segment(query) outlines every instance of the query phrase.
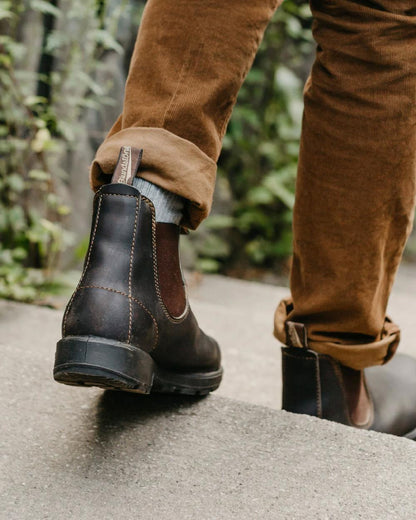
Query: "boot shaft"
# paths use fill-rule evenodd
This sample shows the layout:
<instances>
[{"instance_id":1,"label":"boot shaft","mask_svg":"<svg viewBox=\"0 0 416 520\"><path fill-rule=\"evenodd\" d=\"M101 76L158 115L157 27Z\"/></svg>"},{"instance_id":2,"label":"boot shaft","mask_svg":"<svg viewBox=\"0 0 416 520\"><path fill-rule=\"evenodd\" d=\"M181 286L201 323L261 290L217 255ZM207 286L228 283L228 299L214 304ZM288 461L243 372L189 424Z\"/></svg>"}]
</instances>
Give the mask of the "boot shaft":
<instances>
[{"instance_id":1,"label":"boot shaft","mask_svg":"<svg viewBox=\"0 0 416 520\"><path fill-rule=\"evenodd\" d=\"M344 424L351 425L348 403L340 364L331 357L319 354L306 348L288 347L282 347L282 376L283 380L282 403L282 408L290 412L310 415L338 422Z\"/></svg>"},{"instance_id":2,"label":"boot shaft","mask_svg":"<svg viewBox=\"0 0 416 520\"><path fill-rule=\"evenodd\" d=\"M155 253L155 230L154 211L151 203L141 196L135 188L121 184L108 184L100 189L95 198L90 242L81 278L76 290L67 307L63 322L63 336L86 334L139 345L147 352L156 347L157 335L156 315L148 309L159 299L155 273L157 268Z\"/></svg>"}]
</instances>

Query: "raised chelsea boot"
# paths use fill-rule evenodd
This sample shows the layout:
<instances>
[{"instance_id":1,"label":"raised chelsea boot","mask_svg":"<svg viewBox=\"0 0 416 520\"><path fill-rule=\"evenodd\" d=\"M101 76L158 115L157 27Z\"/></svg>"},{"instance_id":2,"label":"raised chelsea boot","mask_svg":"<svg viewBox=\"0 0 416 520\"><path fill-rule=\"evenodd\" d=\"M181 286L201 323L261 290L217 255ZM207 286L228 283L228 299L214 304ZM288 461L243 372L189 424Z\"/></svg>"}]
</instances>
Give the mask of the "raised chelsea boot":
<instances>
[{"instance_id":1,"label":"raised chelsea boot","mask_svg":"<svg viewBox=\"0 0 416 520\"><path fill-rule=\"evenodd\" d=\"M291 347L282 347L282 371L283 381L282 408L286 411L314 416L359 428L402 436L416 440L416 360L406 355L397 355L385 365L372 367L359 371L344 366L330 356L319 354L307 348Z\"/></svg>"},{"instance_id":2,"label":"raised chelsea boot","mask_svg":"<svg viewBox=\"0 0 416 520\"><path fill-rule=\"evenodd\" d=\"M121 152L119 162L111 183L100 188L95 196L90 242L81 279L65 311L62 328L62 338L57 345L54 373L55 381L71 385L92 386L143 393L160 392L192 394L205 394L216 389L221 382L222 374L220 350L216 341L201 331L187 301L178 257L179 226L156 223L154 205L131 184L140 163L140 151L126 146Z\"/></svg>"}]
</instances>

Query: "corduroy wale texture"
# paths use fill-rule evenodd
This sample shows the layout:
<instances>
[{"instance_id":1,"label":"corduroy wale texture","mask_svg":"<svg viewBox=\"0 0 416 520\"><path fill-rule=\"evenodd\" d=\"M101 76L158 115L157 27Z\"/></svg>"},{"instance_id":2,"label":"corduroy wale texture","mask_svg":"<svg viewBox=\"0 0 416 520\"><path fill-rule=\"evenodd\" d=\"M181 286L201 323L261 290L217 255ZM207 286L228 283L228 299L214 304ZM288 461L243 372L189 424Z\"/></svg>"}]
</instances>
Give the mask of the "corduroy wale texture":
<instances>
[{"instance_id":1,"label":"corduroy wale texture","mask_svg":"<svg viewBox=\"0 0 416 520\"><path fill-rule=\"evenodd\" d=\"M399 328L386 318L386 308L394 277L412 224L415 196L416 142L416 7L413 0L312 0L317 57L305 89L305 105L294 218L294 252L291 279L292 300L280 303L275 315L275 335L285 344L287 340L284 323L288 320L306 325L309 348L330 355L354 369L384 363L393 355L399 342ZM122 144L144 148L141 177L187 199L183 225L194 230L209 213L215 181L216 164L220 151L222 138L240 87L250 67L268 21L279 3L275 1L211 0L178 1L148 0L142 21L127 82L123 112L98 151L91 170L93 189L109 181Z\"/></svg>"},{"instance_id":2,"label":"corduroy wale texture","mask_svg":"<svg viewBox=\"0 0 416 520\"><path fill-rule=\"evenodd\" d=\"M126 88L123 111L97 153L91 172L92 185L94 190L107 181L123 144L140 145L144 150L140 175L147 180L183 197L189 201L185 209L183 226L195 229L210 212L216 173L216 162L220 153L222 139L240 87L251 66L265 29L278 4L277 0L229 0L225 1L215 0L149 0L146 5L131 62Z\"/></svg>"}]
</instances>

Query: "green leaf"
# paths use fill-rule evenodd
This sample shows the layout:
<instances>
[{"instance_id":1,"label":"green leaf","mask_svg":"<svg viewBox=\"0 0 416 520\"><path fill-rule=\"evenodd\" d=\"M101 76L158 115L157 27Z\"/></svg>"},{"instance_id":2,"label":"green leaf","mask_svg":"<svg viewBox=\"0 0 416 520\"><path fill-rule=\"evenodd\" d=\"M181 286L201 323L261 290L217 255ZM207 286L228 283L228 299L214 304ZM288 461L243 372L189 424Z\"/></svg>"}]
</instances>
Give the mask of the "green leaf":
<instances>
[{"instance_id":1,"label":"green leaf","mask_svg":"<svg viewBox=\"0 0 416 520\"><path fill-rule=\"evenodd\" d=\"M217 273L220 267L220 263L217 261L211 258L199 258L196 263L196 269L203 272L210 273Z\"/></svg>"},{"instance_id":2,"label":"green leaf","mask_svg":"<svg viewBox=\"0 0 416 520\"><path fill-rule=\"evenodd\" d=\"M10 19L13 18L13 13L11 10L11 2L9 1L1 1L0 4L0 20Z\"/></svg>"},{"instance_id":3,"label":"green leaf","mask_svg":"<svg viewBox=\"0 0 416 520\"><path fill-rule=\"evenodd\" d=\"M44 14L49 14L56 17L60 17L61 13L60 9L54 6L49 2L44 0L31 0L30 3L30 7L34 10L40 12Z\"/></svg>"},{"instance_id":4,"label":"green leaf","mask_svg":"<svg viewBox=\"0 0 416 520\"><path fill-rule=\"evenodd\" d=\"M227 229L233 226L234 222L234 218L230 215L213 214L204 223L204 226L206 229L213 230Z\"/></svg>"},{"instance_id":5,"label":"green leaf","mask_svg":"<svg viewBox=\"0 0 416 520\"><path fill-rule=\"evenodd\" d=\"M123 54L124 50L123 48L108 31L99 29L94 31L95 39L97 43L101 45L106 49L113 50L119 54Z\"/></svg>"},{"instance_id":6,"label":"green leaf","mask_svg":"<svg viewBox=\"0 0 416 520\"><path fill-rule=\"evenodd\" d=\"M273 193L268 189L264 186L260 186L254 188L249 191L247 197L247 201L251 204L258 204L265 205L270 204L274 201Z\"/></svg>"},{"instance_id":7,"label":"green leaf","mask_svg":"<svg viewBox=\"0 0 416 520\"><path fill-rule=\"evenodd\" d=\"M37 131L37 132L34 139L32 140L31 145L32 150L38 153L42 152L43 150L47 148L51 141L51 135L48 129L46 128L42 128Z\"/></svg>"},{"instance_id":8,"label":"green leaf","mask_svg":"<svg viewBox=\"0 0 416 520\"><path fill-rule=\"evenodd\" d=\"M294 205L295 197L294 193L287 189L281 181L277 176L268 176L264 181L264 186L269 189L272 194L274 195L289 208L293 209Z\"/></svg>"},{"instance_id":9,"label":"green leaf","mask_svg":"<svg viewBox=\"0 0 416 520\"><path fill-rule=\"evenodd\" d=\"M7 178L7 185L8 185L10 189L17 193L21 193L24 189L25 185L24 181L20 175L15 173L16 174L9 174Z\"/></svg>"},{"instance_id":10,"label":"green leaf","mask_svg":"<svg viewBox=\"0 0 416 520\"><path fill-rule=\"evenodd\" d=\"M50 173L37 169L33 169L28 172L28 178L32 180L41 181L46 181L50 180L51 176Z\"/></svg>"},{"instance_id":11,"label":"green leaf","mask_svg":"<svg viewBox=\"0 0 416 520\"><path fill-rule=\"evenodd\" d=\"M41 104L45 104L48 100L44 97L39 96L35 96L31 95L32 96L27 96L24 101L25 105L29 107L32 107Z\"/></svg>"}]
</instances>

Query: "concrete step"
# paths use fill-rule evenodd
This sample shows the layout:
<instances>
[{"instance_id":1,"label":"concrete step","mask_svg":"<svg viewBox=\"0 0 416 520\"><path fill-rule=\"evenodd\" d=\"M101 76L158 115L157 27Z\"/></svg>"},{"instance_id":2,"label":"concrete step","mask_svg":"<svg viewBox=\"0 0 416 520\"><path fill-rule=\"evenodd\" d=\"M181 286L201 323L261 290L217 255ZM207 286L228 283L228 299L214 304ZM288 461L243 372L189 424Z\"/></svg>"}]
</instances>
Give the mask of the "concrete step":
<instances>
[{"instance_id":1,"label":"concrete step","mask_svg":"<svg viewBox=\"0 0 416 520\"><path fill-rule=\"evenodd\" d=\"M190 280L193 305L202 325L220 340L223 347L226 376L220 392L205 399L162 396L150 397L67 387L54 383L51 377L55 342L59 335L61 311L0 301L1 394L0 408L0 518L15 520L54 518L101 520L128 517L141 519L281 519L328 518L407 519L415 517L416 445L411 441L390 436L360 431L305 416L297 416L254 403L279 406L279 349L271 335L273 307L287 290L207 276L199 285ZM409 305L408 295L399 293L398 305Z\"/></svg>"}]
</instances>

